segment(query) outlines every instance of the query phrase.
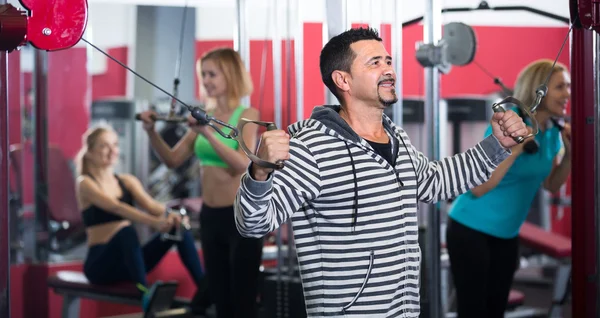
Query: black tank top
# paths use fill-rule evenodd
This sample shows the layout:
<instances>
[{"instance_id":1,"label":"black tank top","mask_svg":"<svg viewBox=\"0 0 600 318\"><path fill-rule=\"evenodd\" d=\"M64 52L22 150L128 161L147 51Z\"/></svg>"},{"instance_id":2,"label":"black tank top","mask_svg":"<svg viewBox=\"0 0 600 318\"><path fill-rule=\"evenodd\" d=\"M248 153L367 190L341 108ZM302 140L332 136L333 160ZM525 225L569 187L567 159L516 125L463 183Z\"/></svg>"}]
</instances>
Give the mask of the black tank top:
<instances>
[{"instance_id":1,"label":"black tank top","mask_svg":"<svg viewBox=\"0 0 600 318\"><path fill-rule=\"evenodd\" d=\"M94 205L92 205L82 211L84 225L87 227L116 221L125 220L121 216L104 210ZM129 204L133 206L133 197L131 193L125 186L120 178L116 174L115 176L122 191L122 196L118 199L122 202ZM88 176L91 178L97 182L92 176Z\"/></svg>"}]
</instances>

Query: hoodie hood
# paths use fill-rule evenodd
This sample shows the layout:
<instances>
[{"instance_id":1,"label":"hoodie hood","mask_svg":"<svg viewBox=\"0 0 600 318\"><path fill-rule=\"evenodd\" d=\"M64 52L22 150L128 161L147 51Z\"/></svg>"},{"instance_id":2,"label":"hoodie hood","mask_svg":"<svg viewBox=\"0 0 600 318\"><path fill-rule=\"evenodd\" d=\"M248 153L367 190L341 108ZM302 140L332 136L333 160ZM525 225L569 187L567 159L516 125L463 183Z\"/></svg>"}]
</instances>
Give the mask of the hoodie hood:
<instances>
[{"instance_id":1,"label":"hoodie hood","mask_svg":"<svg viewBox=\"0 0 600 318\"><path fill-rule=\"evenodd\" d=\"M353 143L366 145L367 143L363 141L361 137L349 126L345 120L340 117L339 112L342 106L338 105L322 105L314 108L310 118L307 120L302 121L288 127L288 130L291 135L294 135L308 125L313 119L321 123L326 127L334 131L338 136L353 142ZM394 130L391 125L391 121L384 113L382 120L385 129L393 136L395 135Z\"/></svg>"},{"instance_id":2,"label":"hoodie hood","mask_svg":"<svg viewBox=\"0 0 600 318\"><path fill-rule=\"evenodd\" d=\"M311 115L310 119L317 120L343 137L352 141L356 143L360 143L360 138L352 129L347 123L339 114L341 107L340 105L324 105L315 107Z\"/></svg>"}]
</instances>

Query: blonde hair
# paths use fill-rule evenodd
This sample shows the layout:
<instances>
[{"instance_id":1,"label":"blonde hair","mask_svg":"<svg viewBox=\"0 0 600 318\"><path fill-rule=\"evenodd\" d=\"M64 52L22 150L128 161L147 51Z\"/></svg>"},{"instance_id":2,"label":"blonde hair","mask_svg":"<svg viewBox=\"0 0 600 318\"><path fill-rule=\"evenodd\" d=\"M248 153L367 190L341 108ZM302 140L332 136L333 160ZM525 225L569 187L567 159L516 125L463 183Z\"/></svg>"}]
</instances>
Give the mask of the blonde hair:
<instances>
[{"instance_id":1,"label":"blonde hair","mask_svg":"<svg viewBox=\"0 0 600 318\"><path fill-rule=\"evenodd\" d=\"M552 70L552 74L550 76L558 72L568 71L567 67L564 64L557 62L553 70L552 69L553 61L548 59L543 59L532 62L521 71L516 80L514 92L514 97L522 102L527 106L531 106L536 98L536 90L546 79Z\"/></svg>"},{"instance_id":2,"label":"blonde hair","mask_svg":"<svg viewBox=\"0 0 600 318\"><path fill-rule=\"evenodd\" d=\"M201 67L203 62L210 60L214 61L223 73L227 84L227 91L230 108L237 107L243 97L251 94L253 90L253 84L250 75L246 69L244 64L238 52L230 48L217 48L205 53L196 63L196 70L201 84L202 80L202 72ZM202 84L200 85L200 90L202 94L207 94L206 93ZM207 108L211 108L208 106L215 101L209 101Z\"/></svg>"},{"instance_id":3,"label":"blonde hair","mask_svg":"<svg viewBox=\"0 0 600 318\"><path fill-rule=\"evenodd\" d=\"M99 123L94 126L89 128L83 135L82 140L82 147L78 152L75 159L77 168L77 175L80 176L85 175L89 175L90 163L88 158L85 157L88 151L94 147L97 141L99 136L106 132L110 132L115 133L114 129L106 123Z\"/></svg>"}]
</instances>

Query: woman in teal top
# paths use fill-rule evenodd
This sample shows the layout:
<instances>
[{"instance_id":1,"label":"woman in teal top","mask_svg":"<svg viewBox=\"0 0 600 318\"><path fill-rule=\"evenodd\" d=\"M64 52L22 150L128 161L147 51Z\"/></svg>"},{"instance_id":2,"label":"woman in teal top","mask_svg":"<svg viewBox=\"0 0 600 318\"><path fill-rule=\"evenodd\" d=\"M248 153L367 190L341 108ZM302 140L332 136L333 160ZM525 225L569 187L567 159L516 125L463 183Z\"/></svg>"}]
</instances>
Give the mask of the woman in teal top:
<instances>
[{"instance_id":1,"label":"woman in teal top","mask_svg":"<svg viewBox=\"0 0 600 318\"><path fill-rule=\"evenodd\" d=\"M199 125L191 116L189 121L190 129L172 150L155 130L151 116L154 112L148 111L141 116L152 145L164 163L171 168L177 167L186 161L190 156L195 155L199 158L202 169L201 179L203 204L200 215L201 239L204 261L210 292L216 305L218 317L255 317L258 278L263 244L262 239L243 238L237 231L234 220L233 202L239 185L242 173L246 171L250 161L235 141L224 138L209 126ZM259 116L257 109L240 106L241 98L252 93L252 82L238 53L230 48L218 48L207 53L197 62L197 71L202 83L201 88L212 106L209 111L210 115L218 119L236 126L241 117L257 121ZM251 125L244 129L243 136L245 142L251 150L256 147L257 125ZM225 128L222 132L229 133L229 129Z\"/></svg>"},{"instance_id":2,"label":"woman in teal top","mask_svg":"<svg viewBox=\"0 0 600 318\"><path fill-rule=\"evenodd\" d=\"M535 154L524 151L527 143L535 141L529 140L512 148L510 157L500 164L487 182L458 197L453 204L450 211L447 232L447 244L451 265L451 269L457 296L458 318L504 317L513 276L518 266L518 234L540 185L552 192L557 192L565 182L571 170L571 159L570 126L558 127L552 119L564 117L570 97L570 76L565 66L557 63L548 83L548 93L537 110L536 116L540 129L535 138L539 146ZM516 82L514 96L526 105L531 105L535 97L535 89L542 84L552 68L552 60L539 60L525 67L519 75ZM484 136L491 134L489 126ZM561 148L564 148L564 154L559 155Z\"/></svg>"}]
</instances>

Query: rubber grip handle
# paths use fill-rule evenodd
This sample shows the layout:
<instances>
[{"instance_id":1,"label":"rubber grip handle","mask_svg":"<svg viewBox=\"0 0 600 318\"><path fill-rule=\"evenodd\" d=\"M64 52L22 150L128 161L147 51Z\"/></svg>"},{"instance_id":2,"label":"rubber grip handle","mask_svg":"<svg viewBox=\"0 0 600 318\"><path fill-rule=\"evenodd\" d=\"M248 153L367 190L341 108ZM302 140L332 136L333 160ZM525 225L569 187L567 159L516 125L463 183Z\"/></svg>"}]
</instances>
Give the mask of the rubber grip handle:
<instances>
[{"instance_id":1,"label":"rubber grip handle","mask_svg":"<svg viewBox=\"0 0 600 318\"><path fill-rule=\"evenodd\" d=\"M503 113L507 111L500 105L496 105L496 104L492 106L492 111L493 109L494 113L502 112ZM516 142L520 144L524 142L525 138L521 136L516 136L518 137L512 137L512 139Z\"/></svg>"}]
</instances>

